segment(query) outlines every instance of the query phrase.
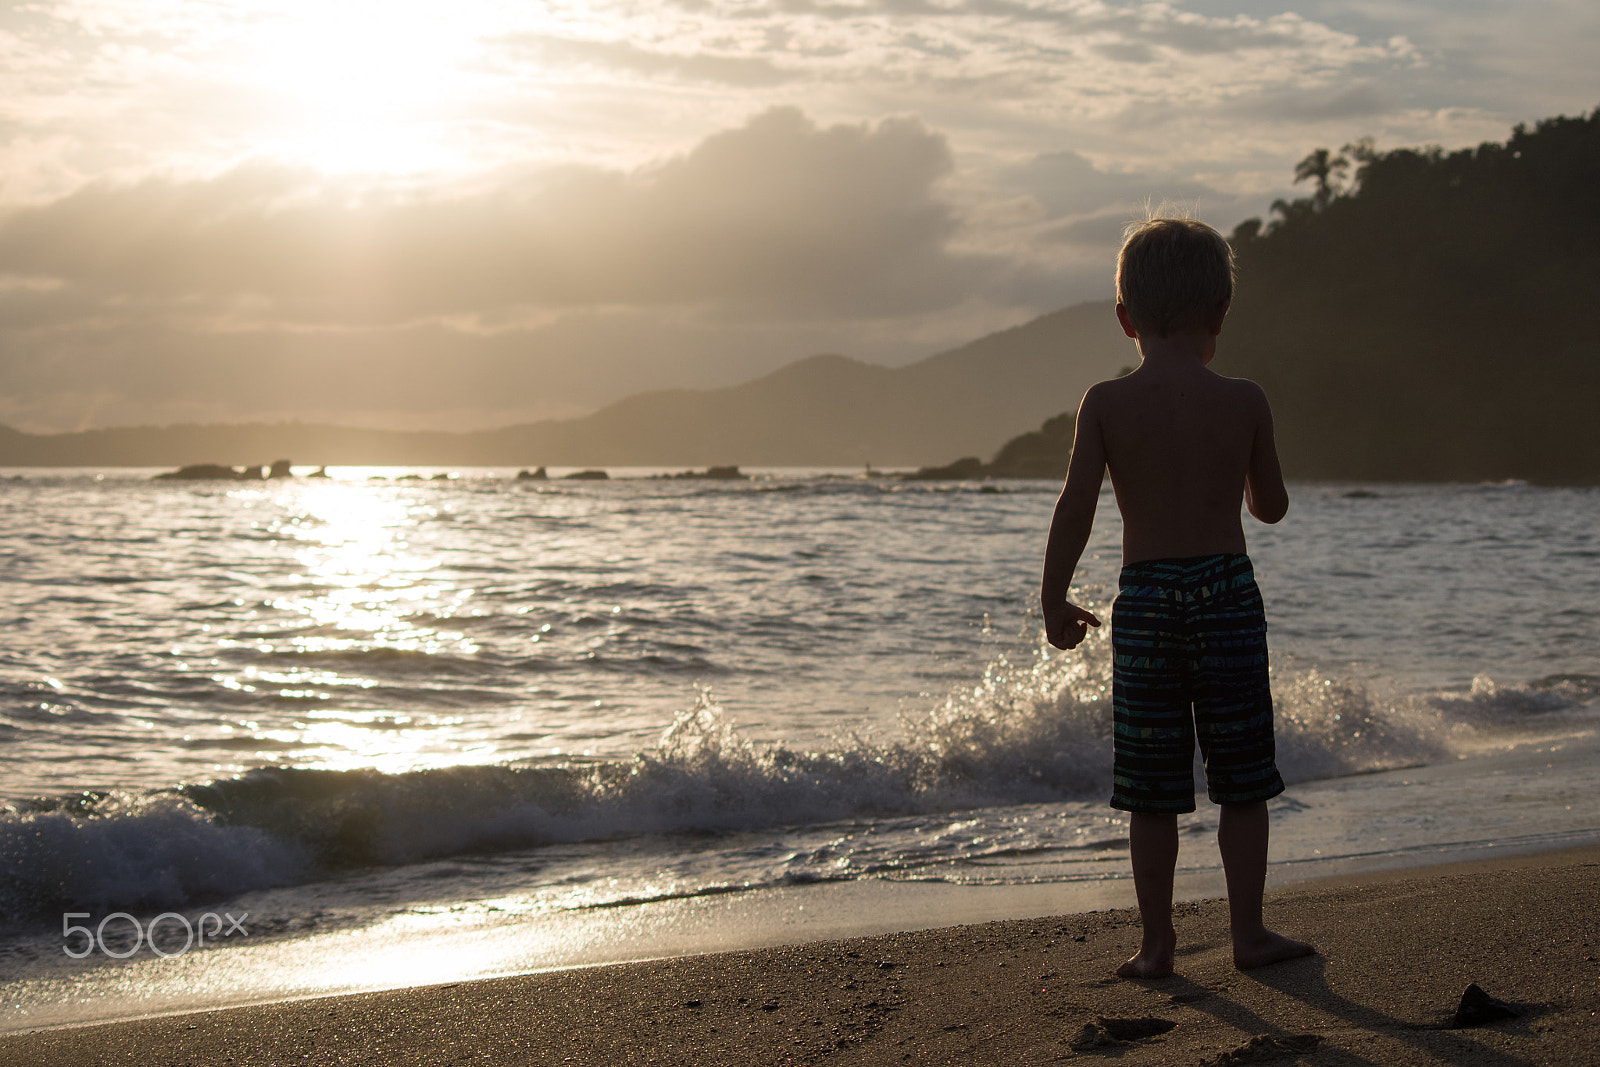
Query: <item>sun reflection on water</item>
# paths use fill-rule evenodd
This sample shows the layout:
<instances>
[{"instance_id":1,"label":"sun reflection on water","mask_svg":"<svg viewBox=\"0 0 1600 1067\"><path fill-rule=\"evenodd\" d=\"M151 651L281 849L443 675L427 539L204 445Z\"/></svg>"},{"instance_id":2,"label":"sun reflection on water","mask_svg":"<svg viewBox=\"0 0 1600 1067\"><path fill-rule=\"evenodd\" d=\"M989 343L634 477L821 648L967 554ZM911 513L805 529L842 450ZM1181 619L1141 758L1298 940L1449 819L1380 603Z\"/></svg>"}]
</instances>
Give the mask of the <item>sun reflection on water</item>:
<instances>
[{"instance_id":1,"label":"sun reflection on water","mask_svg":"<svg viewBox=\"0 0 1600 1067\"><path fill-rule=\"evenodd\" d=\"M478 647L462 633L435 629L422 623L424 618L450 617L471 595L469 588L435 575L440 562L411 553L404 535L419 522L437 516L437 511L379 489L338 485L314 489L302 495L302 513L288 523L290 533L305 544L294 556L303 569L308 593L279 599L273 606L303 615L310 625L290 643L299 652L326 652L379 647L412 652L474 654Z\"/></svg>"},{"instance_id":2,"label":"sun reflection on water","mask_svg":"<svg viewBox=\"0 0 1600 1067\"><path fill-rule=\"evenodd\" d=\"M463 657L475 654L479 646L466 635L437 625L461 613L472 591L443 572L439 560L413 551L409 539L421 524L438 517L439 510L389 488L335 482L322 485L295 485L277 499L285 514L271 525L274 533L290 543L296 574L265 606L285 620L281 630L258 637L256 647L265 654L289 659L290 666L247 669L224 683L228 688L306 704L292 724L255 732L264 743L294 748L294 763L340 770L368 767L391 773L493 759L452 735L461 718L344 706L336 690L358 693L384 684L371 676L374 655L403 673L434 670L430 657ZM358 657L350 675L340 670L341 656Z\"/></svg>"}]
</instances>

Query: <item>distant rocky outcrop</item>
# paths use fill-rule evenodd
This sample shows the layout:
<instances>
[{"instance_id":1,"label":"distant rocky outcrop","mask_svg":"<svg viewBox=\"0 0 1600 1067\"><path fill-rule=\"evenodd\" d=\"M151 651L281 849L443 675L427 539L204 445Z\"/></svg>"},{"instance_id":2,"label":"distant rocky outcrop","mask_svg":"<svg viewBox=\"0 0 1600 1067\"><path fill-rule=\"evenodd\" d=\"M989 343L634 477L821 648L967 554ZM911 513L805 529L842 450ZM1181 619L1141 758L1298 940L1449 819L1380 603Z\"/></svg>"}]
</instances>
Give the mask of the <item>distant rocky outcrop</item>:
<instances>
[{"instance_id":1,"label":"distant rocky outcrop","mask_svg":"<svg viewBox=\"0 0 1600 1067\"><path fill-rule=\"evenodd\" d=\"M693 470L669 474L655 475L654 478L669 480L744 480L748 478L736 464L726 466L713 466L703 471Z\"/></svg>"},{"instance_id":2,"label":"distant rocky outcrop","mask_svg":"<svg viewBox=\"0 0 1600 1067\"><path fill-rule=\"evenodd\" d=\"M247 466L240 468L218 464L199 464L184 466L177 470L155 475L155 480L176 480L185 481L218 480L252 481L293 478L290 460L277 460L268 467L258 466ZM325 468L318 476L326 477Z\"/></svg>"},{"instance_id":3,"label":"distant rocky outcrop","mask_svg":"<svg viewBox=\"0 0 1600 1067\"><path fill-rule=\"evenodd\" d=\"M988 464L975 457L965 457L945 466L925 467L905 476L911 480L969 480L1010 478L1061 479L1065 477L1075 428L1075 414L1068 412L1050 418L1037 430L1014 437L1006 443Z\"/></svg>"},{"instance_id":4,"label":"distant rocky outcrop","mask_svg":"<svg viewBox=\"0 0 1600 1067\"><path fill-rule=\"evenodd\" d=\"M548 479L548 474L545 466L541 466L534 470L525 469L519 470L516 476L516 480L520 481L537 480L541 481Z\"/></svg>"},{"instance_id":5,"label":"distant rocky outcrop","mask_svg":"<svg viewBox=\"0 0 1600 1067\"><path fill-rule=\"evenodd\" d=\"M589 481L608 480L610 476L606 470L598 469L588 469L573 472L563 476L564 480L576 480Z\"/></svg>"},{"instance_id":6,"label":"distant rocky outcrop","mask_svg":"<svg viewBox=\"0 0 1600 1067\"><path fill-rule=\"evenodd\" d=\"M903 476L909 480L972 480L987 477L987 465L978 457L968 456L942 466L923 467L912 473Z\"/></svg>"}]
</instances>

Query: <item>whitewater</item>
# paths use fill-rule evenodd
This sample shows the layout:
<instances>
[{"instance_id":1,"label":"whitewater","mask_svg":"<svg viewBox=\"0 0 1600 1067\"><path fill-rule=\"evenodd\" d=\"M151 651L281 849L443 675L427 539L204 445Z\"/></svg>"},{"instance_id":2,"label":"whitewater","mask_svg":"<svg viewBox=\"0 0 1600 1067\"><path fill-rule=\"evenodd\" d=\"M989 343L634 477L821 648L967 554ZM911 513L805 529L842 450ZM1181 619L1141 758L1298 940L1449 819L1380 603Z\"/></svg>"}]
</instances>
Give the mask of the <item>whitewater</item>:
<instances>
[{"instance_id":1,"label":"whitewater","mask_svg":"<svg viewBox=\"0 0 1600 1067\"><path fill-rule=\"evenodd\" d=\"M156 483L147 471L7 471L0 488L6 646L0 652L0 996L10 1027L706 948L712 903L746 941L840 931L843 911L892 889L902 923L936 923L956 892L986 890L995 910L1065 911L1127 902L1123 817L1109 810L1109 657L1104 630L1073 654L1045 646L1035 603L1039 562L1056 486L1045 482L921 483L844 471L757 470L744 482L679 481L623 470L607 482L518 481L509 470L412 471L344 468L330 478L264 483ZM1600 840L1600 491L1523 486L1296 484L1284 523L1246 528L1269 616L1280 765L1291 788L1275 805L1274 877ZM1100 609L1114 595L1120 527L1108 492L1074 589ZM134 938L155 916L250 913L248 938L190 951L174 918L146 943ZM1214 813L1202 796L1181 860L1190 896L1215 890ZM63 951L63 913L118 918L84 959ZM704 925L673 940L640 924L670 908ZM409 966L373 964L377 942L409 952ZM835 918L791 925L806 908Z\"/></svg>"}]
</instances>

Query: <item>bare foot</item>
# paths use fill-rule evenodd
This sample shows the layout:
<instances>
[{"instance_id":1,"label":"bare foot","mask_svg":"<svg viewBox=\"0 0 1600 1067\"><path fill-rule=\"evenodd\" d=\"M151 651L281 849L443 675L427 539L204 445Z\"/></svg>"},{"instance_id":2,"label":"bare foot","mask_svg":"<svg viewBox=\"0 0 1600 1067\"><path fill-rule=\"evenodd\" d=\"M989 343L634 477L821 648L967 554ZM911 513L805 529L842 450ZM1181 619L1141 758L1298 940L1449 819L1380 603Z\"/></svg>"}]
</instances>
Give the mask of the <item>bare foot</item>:
<instances>
[{"instance_id":1,"label":"bare foot","mask_svg":"<svg viewBox=\"0 0 1600 1067\"><path fill-rule=\"evenodd\" d=\"M1315 946L1288 938L1263 928L1260 934L1243 942L1236 940L1234 944L1234 961L1237 969L1246 970L1260 967L1287 960L1316 954Z\"/></svg>"},{"instance_id":2,"label":"bare foot","mask_svg":"<svg viewBox=\"0 0 1600 1067\"><path fill-rule=\"evenodd\" d=\"M1161 979L1172 975L1176 941L1175 930L1164 937L1157 936L1145 938L1138 954L1120 966L1116 972L1119 977L1141 979Z\"/></svg>"}]
</instances>

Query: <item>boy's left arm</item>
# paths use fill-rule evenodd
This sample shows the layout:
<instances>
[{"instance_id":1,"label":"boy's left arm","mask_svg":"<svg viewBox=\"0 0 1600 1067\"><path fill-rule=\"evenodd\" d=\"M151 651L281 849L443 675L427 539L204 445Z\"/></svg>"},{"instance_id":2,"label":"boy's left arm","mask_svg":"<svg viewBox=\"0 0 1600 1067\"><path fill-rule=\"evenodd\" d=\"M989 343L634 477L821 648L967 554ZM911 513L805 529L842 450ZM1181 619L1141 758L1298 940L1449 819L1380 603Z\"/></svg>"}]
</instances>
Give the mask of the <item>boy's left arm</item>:
<instances>
[{"instance_id":1,"label":"boy's left arm","mask_svg":"<svg viewBox=\"0 0 1600 1067\"><path fill-rule=\"evenodd\" d=\"M1089 538L1106 465L1105 452L1096 409L1094 388L1086 394L1078 412L1066 483L1054 509L1047 545L1041 587L1041 602L1048 640L1055 648L1072 649L1084 639L1088 626L1100 626L1100 620L1092 613L1068 600L1071 580Z\"/></svg>"},{"instance_id":2,"label":"boy's left arm","mask_svg":"<svg viewBox=\"0 0 1600 1067\"><path fill-rule=\"evenodd\" d=\"M1274 524L1281 520L1288 510L1289 502L1276 449L1272 413L1264 392L1253 382L1248 384L1251 391L1251 401L1255 411L1256 426L1245 486L1245 505L1250 514L1263 523Z\"/></svg>"}]
</instances>

